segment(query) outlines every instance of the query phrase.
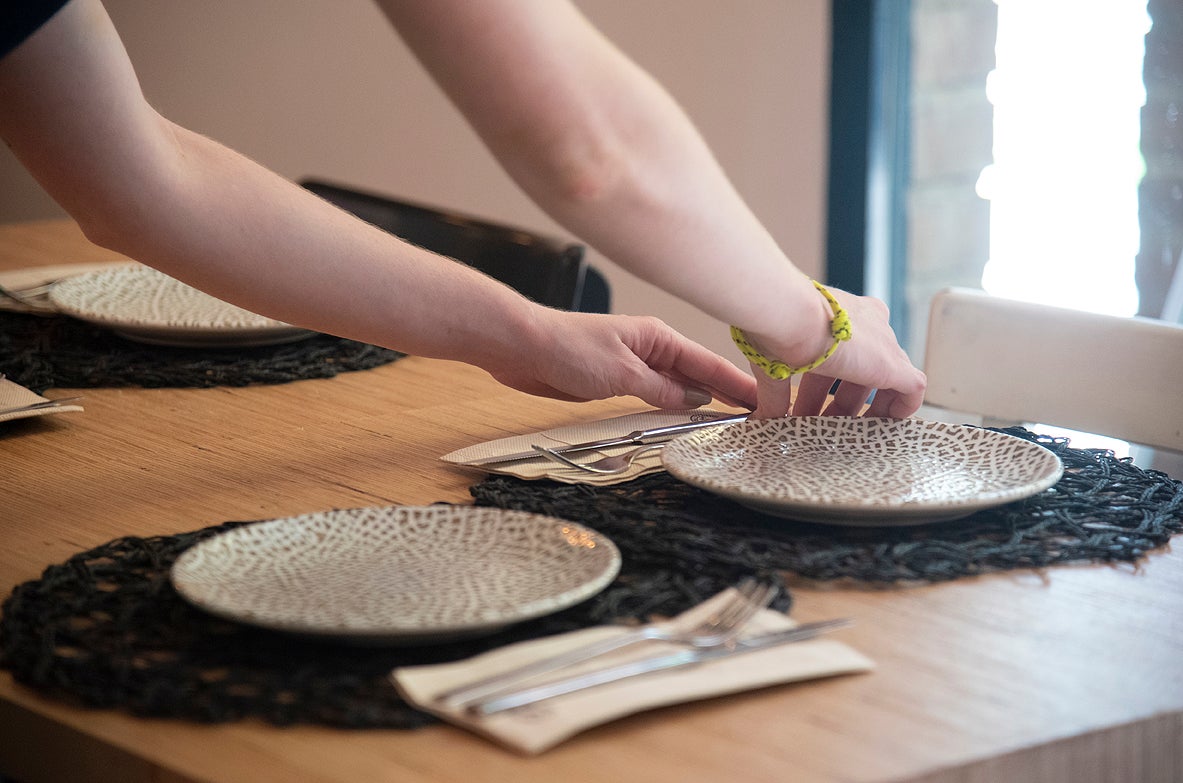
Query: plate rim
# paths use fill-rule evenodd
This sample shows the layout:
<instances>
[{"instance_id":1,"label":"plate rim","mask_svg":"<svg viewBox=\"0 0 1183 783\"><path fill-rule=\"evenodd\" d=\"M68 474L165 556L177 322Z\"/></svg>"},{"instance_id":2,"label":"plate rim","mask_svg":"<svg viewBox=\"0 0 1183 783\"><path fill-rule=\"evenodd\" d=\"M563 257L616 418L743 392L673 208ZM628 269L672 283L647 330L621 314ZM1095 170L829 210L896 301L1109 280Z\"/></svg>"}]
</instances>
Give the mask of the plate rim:
<instances>
[{"instance_id":1,"label":"plate rim","mask_svg":"<svg viewBox=\"0 0 1183 783\"><path fill-rule=\"evenodd\" d=\"M1059 481L1063 474L1063 464L1059 457L1038 443L982 426L949 423L913 417L905 418L846 416L789 416L778 419L753 420L717 430L707 430L681 436L667 446L662 455L663 464L669 473L688 484L747 506L768 515L821 524L868 527L948 521L966 516L981 510L1021 500L1046 490ZM1048 458L1047 473L1010 489L934 502L921 502L885 504L846 502L820 502L816 500L774 498L721 485L688 473L678 462L679 450L699 440L725 438L729 432L734 436L736 429L766 426L767 421L784 422L798 428L818 419L869 422L907 423L947 433L957 430L978 430L997 438L1040 449ZM843 515L856 518L842 520Z\"/></svg>"},{"instance_id":2,"label":"plate rim","mask_svg":"<svg viewBox=\"0 0 1183 783\"><path fill-rule=\"evenodd\" d=\"M181 598L194 607L215 616L249 626L303 636L351 641L407 644L473 637L563 610L589 599L607 587L618 576L622 563L622 555L616 544L603 533L577 522L539 513L480 506L450 506L433 504L425 506L398 505L332 509L252 522L211 536L191 546L178 555L168 570L169 582ZM466 516L479 511L483 517L518 518L575 528L596 538L597 546L610 553L606 566L594 577L554 595L536 599L498 617L444 625L427 625L423 624L379 627L347 628L251 615L195 596L184 582L183 572L186 560L197 557L195 552L214 541L245 534L246 530L266 526L298 525L311 517L327 515L358 515L374 510L390 514L390 522L410 512L427 510L450 516Z\"/></svg>"}]
</instances>

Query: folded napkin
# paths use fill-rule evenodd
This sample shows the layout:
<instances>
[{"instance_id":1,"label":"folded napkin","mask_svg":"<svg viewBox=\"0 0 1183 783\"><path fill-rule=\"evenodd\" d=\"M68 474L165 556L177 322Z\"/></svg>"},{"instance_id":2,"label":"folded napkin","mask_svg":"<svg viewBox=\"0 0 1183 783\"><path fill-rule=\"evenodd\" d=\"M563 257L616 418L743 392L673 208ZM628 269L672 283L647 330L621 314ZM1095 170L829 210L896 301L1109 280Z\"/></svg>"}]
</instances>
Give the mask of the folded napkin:
<instances>
[{"instance_id":1,"label":"folded napkin","mask_svg":"<svg viewBox=\"0 0 1183 783\"><path fill-rule=\"evenodd\" d=\"M0 412L14 407L49 401L48 399L22 386L4 378L0 378ZM0 413L0 422L22 418L45 415L69 411L83 411L82 405L74 404L61 404L63 405L6 413Z\"/></svg>"},{"instance_id":2,"label":"folded napkin","mask_svg":"<svg viewBox=\"0 0 1183 783\"><path fill-rule=\"evenodd\" d=\"M704 409L673 411L658 409L552 429L530 434L497 439L461 449L442 456L441 460L497 474L510 475L525 479L547 479L572 484L611 485L663 470L659 450L648 452L638 457L624 473L613 475L596 475L558 464L544 457L501 463L469 465L470 460L529 451L533 445L557 448L574 444L623 436L637 431L733 415L729 412ZM637 448L636 443L607 449L579 451L565 455L578 462L587 463L605 456L622 454Z\"/></svg>"},{"instance_id":3,"label":"folded napkin","mask_svg":"<svg viewBox=\"0 0 1183 783\"><path fill-rule=\"evenodd\" d=\"M774 685L836 675L868 671L875 665L861 654L837 640L820 638L752 651L665 672L652 673L552 698L535 704L482 717L471 715L456 707L435 702L435 695L522 664L628 631L619 627L598 627L508 646L456 663L396 668L390 677L403 698L416 707L524 754L537 754L588 728L648 709ZM579 665L579 670L596 669L687 648L674 644L650 641L628 647ZM743 636L759 635L795 627L795 623L782 613L767 609L755 616ZM678 619L705 618L729 595L728 590L681 615Z\"/></svg>"},{"instance_id":4,"label":"folded napkin","mask_svg":"<svg viewBox=\"0 0 1183 783\"><path fill-rule=\"evenodd\" d=\"M68 277L85 273L135 264L132 260L121 261L70 263L0 271L0 290L19 290L47 284ZM46 297L37 297L28 304L0 294L0 309L19 312L50 314L57 312Z\"/></svg>"}]
</instances>

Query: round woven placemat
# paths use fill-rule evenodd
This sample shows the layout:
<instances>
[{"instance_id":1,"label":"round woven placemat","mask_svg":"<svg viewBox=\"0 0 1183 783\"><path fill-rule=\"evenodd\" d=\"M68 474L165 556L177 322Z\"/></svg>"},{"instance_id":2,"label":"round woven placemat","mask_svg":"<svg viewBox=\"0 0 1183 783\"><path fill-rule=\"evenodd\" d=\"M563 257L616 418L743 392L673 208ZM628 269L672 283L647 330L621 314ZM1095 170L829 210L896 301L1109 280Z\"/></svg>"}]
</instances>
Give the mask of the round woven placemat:
<instances>
[{"instance_id":1,"label":"round woven placemat","mask_svg":"<svg viewBox=\"0 0 1183 783\"><path fill-rule=\"evenodd\" d=\"M437 721L401 700L387 676L394 667L458 660L509 643L601 624L677 614L717 593L753 570L722 567L655 577L633 564L644 562L630 553L629 542L619 542L625 564L610 588L583 604L482 638L421 647L364 647L278 633L219 619L192 607L174 591L167 573L181 552L209 536L247 523L233 522L173 536L120 538L47 568L39 579L20 584L0 607L0 667L9 669L17 681L47 695L86 706L123 709L137 715L217 722L253 717L278 725L310 723L349 728L413 728ZM784 589L772 606L787 612L791 599Z\"/></svg>"},{"instance_id":2,"label":"round woven placemat","mask_svg":"<svg viewBox=\"0 0 1183 783\"><path fill-rule=\"evenodd\" d=\"M404 356L399 352L333 336L320 334L299 342L269 346L208 349L155 346L130 341L100 327L65 316L43 316L0 311L0 369L8 379L39 393L51 388L92 388L134 386L148 388L201 388L283 383L297 380L332 377L342 372L370 369L392 362Z\"/></svg>"},{"instance_id":3,"label":"round woven placemat","mask_svg":"<svg viewBox=\"0 0 1183 783\"><path fill-rule=\"evenodd\" d=\"M1135 562L1183 529L1183 484L1100 451L1069 448L1066 442L1013 429L1006 432L1037 441L1059 454L1067 471L1056 487L1035 497L954 522L903 528L844 528L794 523L764 516L659 474L607 488L495 477L471 488L478 504L540 512L582 522L611 537L622 551L623 567L616 581L597 597L565 611L474 640L413 648L358 647L285 635L214 618L183 601L171 586L167 571L182 551L209 536L246 523L236 522L171 536L120 538L47 568L40 578L19 585L0 607L0 663L22 684L72 703L125 710L140 715L212 722L254 717L276 724L313 723L341 727L415 728L436 720L402 702L387 677L393 667L455 660L513 642L608 622L679 613L747 575L786 572L798 578L877 586L946 580L992 571L1084 562ZM791 598L786 590L774 606L787 611Z\"/></svg>"},{"instance_id":4,"label":"round woven placemat","mask_svg":"<svg viewBox=\"0 0 1183 783\"><path fill-rule=\"evenodd\" d=\"M1144 470L1109 451L1071 448L1066 439L1040 436L1018 427L999 430L1041 444L1061 457L1065 476L1052 488L1031 498L980 512L956 521L904 527L849 527L804 523L768 516L686 484L666 474L653 474L628 483L599 487L492 477L471 489L477 503L552 515L591 525L614 540L650 530L652 542L633 555L647 558L650 570L720 567L747 567L787 572L798 580L877 585L941 581L995 571L1087 562L1134 562L1183 529L1183 484L1160 472Z\"/></svg>"}]
</instances>

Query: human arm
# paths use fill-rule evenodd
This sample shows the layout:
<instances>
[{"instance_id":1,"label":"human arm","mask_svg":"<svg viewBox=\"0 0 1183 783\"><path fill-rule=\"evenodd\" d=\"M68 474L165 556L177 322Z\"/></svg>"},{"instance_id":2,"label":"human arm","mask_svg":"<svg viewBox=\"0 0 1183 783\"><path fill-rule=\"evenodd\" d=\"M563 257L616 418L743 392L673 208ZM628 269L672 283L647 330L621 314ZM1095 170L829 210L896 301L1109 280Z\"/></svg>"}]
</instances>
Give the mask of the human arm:
<instances>
[{"instance_id":1,"label":"human arm","mask_svg":"<svg viewBox=\"0 0 1183 783\"><path fill-rule=\"evenodd\" d=\"M794 366L806 365L828 347L830 308L804 275L787 258L737 194L696 130L668 93L597 32L571 3L560 0L432 0L377 0L396 28L513 178L553 218L615 262L716 317L739 326L766 352ZM920 404L925 380L898 346L881 303L835 291L854 321L854 337L817 371L806 376L794 413L818 412L822 403L811 391L840 377L845 388L828 412L855 412L872 389L878 390L871 412L907 416ZM782 415L787 410L788 383L760 378L760 415Z\"/></svg>"},{"instance_id":2,"label":"human arm","mask_svg":"<svg viewBox=\"0 0 1183 783\"><path fill-rule=\"evenodd\" d=\"M229 149L160 117L145 101L131 65L105 10L97 0L73 0L42 28L0 62L0 134L42 186L78 221L89 238L245 308L288 322L421 355L469 362L523 391L570 399L588 399L632 393L660 407L680 407L706 401L686 391L700 389L727 401L751 402L753 383L725 361L654 320L564 313L531 303L507 287L463 265L412 246L367 225Z\"/></svg>"}]
</instances>

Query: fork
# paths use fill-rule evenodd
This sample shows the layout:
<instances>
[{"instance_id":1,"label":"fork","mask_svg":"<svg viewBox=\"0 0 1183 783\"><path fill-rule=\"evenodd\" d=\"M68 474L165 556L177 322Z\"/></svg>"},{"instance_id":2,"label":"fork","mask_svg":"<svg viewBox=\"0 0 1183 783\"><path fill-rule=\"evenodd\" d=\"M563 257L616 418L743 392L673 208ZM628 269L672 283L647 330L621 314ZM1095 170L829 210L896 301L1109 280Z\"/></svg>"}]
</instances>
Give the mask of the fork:
<instances>
[{"instance_id":1,"label":"fork","mask_svg":"<svg viewBox=\"0 0 1183 783\"><path fill-rule=\"evenodd\" d=\"M643 453L664 448L665 442L645 445L622 454L604 457L588 463L578 463L551 448L538 445L532 445L533 449L543 456L556 462L581 471L604 475L612 475L624 473L630 469L635 459Z\"/></svg>"},{"instance_id":2,"label":"fork","mask_svg":"<svg viewBox=\"0 0 1183 783\"><path fill-rule=\"evenodd\" d=\"M568 677L518 689L510 688L485 700L480 700L465 706L469 715L482 717L586 689L646 674L670 671L735 655L814 638L821 634L851 625L852 621L847 618L839 618L800 625L784 630L709 648L692 648L641 659L591 671L576 673Z\"/></svg>"},{"instance_id":3,"label":"fork","mask_svg":"<svg viewBox=\"0 0 1183 783\"><path fill-rule=\"evenodd\" d=\"M524 679L582 662L606 653L647 641L662 641L684 644L696 648L708 648L723 645L735 638L754 615L768 605L779 591L773 581L746 578L736 586L734 595L709 616L689 627L681 627L666 622L649 624L611 638L591 643L558 655L546 658L451 689L435 696L436 701L468 707Z\"/></svg>"}]
</instances>

